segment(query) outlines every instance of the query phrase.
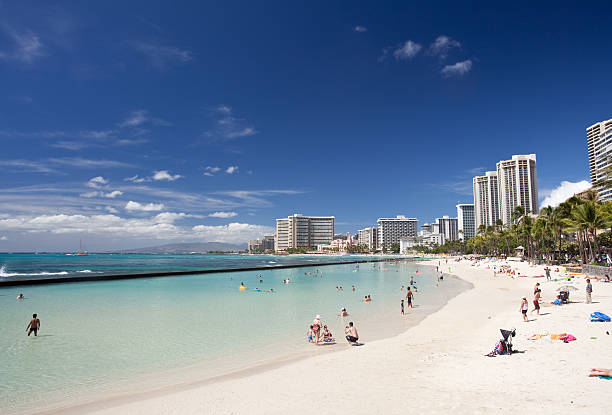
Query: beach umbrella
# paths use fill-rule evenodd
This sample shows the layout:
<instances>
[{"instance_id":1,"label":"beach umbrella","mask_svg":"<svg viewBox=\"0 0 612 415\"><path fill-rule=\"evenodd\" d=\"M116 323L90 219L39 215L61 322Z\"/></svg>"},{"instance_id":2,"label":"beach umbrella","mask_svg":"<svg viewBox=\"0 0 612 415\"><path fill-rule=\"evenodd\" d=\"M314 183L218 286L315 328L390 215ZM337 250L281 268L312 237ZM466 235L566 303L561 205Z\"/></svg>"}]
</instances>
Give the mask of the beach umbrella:
<instances>
[{"instance_id":1,"label":"beach umbrella","mask_svg":"<svg viewBox=\"0 0 612 415\"><path fill-rule=\"evenodd\" d=\"M564 291L568 292L571 291L577 291L577 288L573 286L567 285L565 285L560 287L555 291L559 292Z\"/></svg>"}]
</instances>

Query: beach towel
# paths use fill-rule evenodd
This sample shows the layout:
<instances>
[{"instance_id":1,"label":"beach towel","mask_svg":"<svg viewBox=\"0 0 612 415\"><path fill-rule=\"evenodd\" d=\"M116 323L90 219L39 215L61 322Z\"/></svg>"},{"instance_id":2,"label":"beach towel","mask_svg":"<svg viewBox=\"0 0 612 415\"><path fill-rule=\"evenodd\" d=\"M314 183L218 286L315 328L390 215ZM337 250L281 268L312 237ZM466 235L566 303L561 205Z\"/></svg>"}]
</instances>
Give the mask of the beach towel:
<instances>
[{"instance_id":1,"label":"beach towel","mask_svg":"<svg viewBox=\"0 0 612 415\"><path fill-rule=\"evenodd\" d=\"M610 317L603 313L599 312L595 312L590 315L591 321L592 322L609 322L611 321Z\"/></svg>"},{"instance_id":2,"label":"beach towel","mask_svg":"<svg viewBox=\"0 0 612 415\"><path fill-rule=\"evenodd\" d=\"M559 339L566 343L577 340L574 336L570 334L566 334L565 336L561 336Z\"/></svg>"}]
</instances>

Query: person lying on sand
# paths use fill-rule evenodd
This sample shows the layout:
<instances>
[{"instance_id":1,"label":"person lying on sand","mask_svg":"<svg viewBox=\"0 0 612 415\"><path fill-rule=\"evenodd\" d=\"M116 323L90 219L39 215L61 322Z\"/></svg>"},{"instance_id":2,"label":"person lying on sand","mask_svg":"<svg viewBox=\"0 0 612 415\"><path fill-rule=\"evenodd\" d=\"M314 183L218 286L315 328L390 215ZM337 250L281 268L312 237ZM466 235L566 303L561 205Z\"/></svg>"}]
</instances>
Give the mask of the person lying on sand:
<instances>
[{"instance_id":1,"label":"person lying on sand","mask_svg":"<svg viewBox=\"0 0 612 415\"><path fill-rule=\"evenodd\" d=\"M604 376L608 377L612 377L612 369L594 368L593 368L589 374L589 377Z\"/></svg>"}]
</instances>

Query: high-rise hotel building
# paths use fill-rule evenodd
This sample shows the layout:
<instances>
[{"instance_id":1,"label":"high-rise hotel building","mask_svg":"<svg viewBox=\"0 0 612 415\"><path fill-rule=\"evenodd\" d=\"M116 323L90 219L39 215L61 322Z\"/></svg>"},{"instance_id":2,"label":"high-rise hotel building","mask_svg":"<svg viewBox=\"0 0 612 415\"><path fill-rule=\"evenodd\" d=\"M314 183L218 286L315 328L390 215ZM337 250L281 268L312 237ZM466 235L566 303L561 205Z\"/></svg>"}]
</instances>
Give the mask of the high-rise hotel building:
<instances>
[{"instance_id":1,"label":"high-rise hotel building","mask_svg":"<svg viewBox=\"0 0 612 415\"><path fill-rule=\"evenodd\" d=\"M282 251L291 248L314 247L318 245L329 245L333 239L334 233L334 222L335 218L333 216L319 217L314 217L304 216L300 214L295 214L286 218L276 219L275 251Z\"/></svg>"},{"instance_id":2,"label":"high-rise hotel building","mask_svg":"<svg viewBox=\"0 0 612 415\"><path fill-rule=\"evenodd\" d=\"M458 226L459 240L467 240L474 237L476 234L474 204L456 204L457 212Z\"/></svg>"},{"instance_id":3,"label":"high-rise hotel building","mask_svg":"<svg viewBox=\"0 0 612 415\"><path fill-rule=\"evenodd\" d=\"M473 184L475 220L476 233L481 225L490 226L496 225L497 220L501 219L504 225L512 224L512 216L516 207L520 205L524 207L526 213L536 214L538 210L538 193L536 159L536 154L514 155L510 160L502 160L497 163L497 170L493 172L488 172L483 176L473 177Z\"/></svg>"},{"instance_id":4,"label":"high-rise hotel building","mask_svg":"<svg viewBox=\"0 0 612 415\"><path fill-rule=\"evenodd\" d=\"M399 244L401 238L413 238L417 236L418 232L418 219L414 218L407 218L403 215L399 215L395 218L379 218L377 222L379 230L379 238L378 242L380 247L384 246L388 249L390 249L392 244Z\"/></svg>"},{"instance_id":5,"label":"high-rise hotel building","mask_svg":"<svg viewBox=\"0 0 612 415\"><path fill-rule=\"evenodd\" d=\"M595 186L597 182L605 178L605 170L609 164L610 157L612 157L612 119L596 123L590 126L586 129L587 135L591 184ZM604 188L598 185L599 200L604 201L612 199L612 188Z\"/></svg>"},{"instance_id":6,"label":"high-rise hotel building","mask_svg":"<svg viewBox=\"0 0 612 415\"><path fill-rule=\"evenodd\" d=\"M498 178L496 171L486 172L484 176L477 176L473 178L474 207L475 227L475 233L477 233L480 226L483 225L486 227L494 225L499 218L499 201Z\"/></svg>"},{"instance_id":7,"label":"high-rise hotel building","mask_svg":"<svg viewBox=\"0 0 612 415\"><path fill-rule=\"evenodd\" d=\"M358 244L363 246L367 246L368 250L375 250L378 248L378 244L379 228L370 227L358 231Z\"/></svg>"},{"instance_id":8,"label":"high-rise hotel building","mask_svg":"<svg viewBox=\"0 0 612 415\"><path fill-rule=\"evenodd\" d=\"M511 224L514 211L517 206L523 206L526 213L538 214L538 191L536 165L536 154L530 154L528 155L513 155L512 159L498 162L497 170L500 206L500 217L505 225Z\"/></svg>"}]
</instances>

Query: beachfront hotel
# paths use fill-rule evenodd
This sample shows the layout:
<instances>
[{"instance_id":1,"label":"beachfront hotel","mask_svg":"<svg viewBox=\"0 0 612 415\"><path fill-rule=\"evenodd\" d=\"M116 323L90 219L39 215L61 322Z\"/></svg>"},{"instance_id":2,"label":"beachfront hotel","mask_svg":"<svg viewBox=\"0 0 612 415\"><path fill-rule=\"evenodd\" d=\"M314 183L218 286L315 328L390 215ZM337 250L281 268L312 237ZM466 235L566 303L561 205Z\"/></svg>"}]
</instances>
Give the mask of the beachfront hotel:
<instances>
[{"instance_id":1,"label":"beachfront hotel","mask_svg":"<svg viewBox=\"0 0 612 415\"><path fill-rule=\"evenodd\" d=\"M441 218L437 218L436 221L438 233L443 234L445 241L454 241L459 239L458 234L458 218L451 218L448 216L444 216Z\"/></svg>"},{"instance_id":2,"label":"beachfront hotel","mask_svg":"<svg viewBox=\"0 0 612 415\"><path fill-rule=\"evenodd\" d=\"M399 244L401 238L416 238L418 231L418 219L414 218L407 218L403 215L399 215L395 218L380 218L377 220L379 232L378 246L382 248L383 246L390 249L392 244Z\"/></svg>"},{"instance_id":3,"label":"beachfront hotel","mask_svg":"<svg viewBox=\"0 0 612 415\"><path fill-rule=\"evenodd\" d=\"M499 218L499 204L498 177L496 171L489 171L483 176L477 176L473 178L474 209L475 219L475 234L482 224L486 227L494 225Z\"/></svg>"},{"instance_id":4,"label":"beachfront hotel","mask_svg":"<svg viewBox=\"0 0 612 415\"><path fill-rule=\"evenodd\" d=\"M475 219L474 204L456 204L457 211L458 227L459 240L467 240L474 237L476 234Z\"/></svg>"},{"instance_id":5,"label":"beachfront hotel","mask_svg":"<svg viewBox=\"0 0 612 415\"><path fill-rule=\"evenodd\" d=\"M523 206L526 213L538 214L538 194L536 164L536 154L529 154L527 155L513 155L511 160L503 160L497 163L497 170L499 194L500 217L504 225L508 225L512 223L512 216L514 211L517 206Z\"/></svg>"},{"instance_id":6,"label":"beachfront hotel","mask_svg":"<svg viewBox=\"0 0 612 415\"><path fill-rule=\"evenodd\" d=\"M372 250L377 250L378 246L379 232L379 228L370 227L358 231L358 244L362 246L366 246L369 250L374 251Z\"/></svg>"},{"instance_id":7,"label":"beachfront hotel","mask_svg":"<svg viewBox=\"0 0 612 415\"><path fill-rule=\"evenodd\" d=\"M595 186L599 181L605 178L605 171L609 164L609 160L612 155L612 119L593 124L586 129L587 135L589 159L590 175L591 185ZM605 188L598 185L597 189L600 201L606 201L612 199L612 188Z\"/></svg>"},{"instance_id":8,"label":"beachfront hotel","mask_svg":"<svg viewBox=\"0 0 612 415\"><path fill-rule=\"evenodd\" d=\"M527 155L513 155L510 160L501 160L496 164L497 170L488 172L483 176L477 176L473 178L474 209L475 217L475 229L477 233L480 226L495 226L498 219L501 219L504 225L512 224L512 216L517 206L523 206L526 213L538 214L538 193L536 159L535 153Z\"/></svg>"},{"instance_id":9,"label":"beachfront hotel","mask_svg":"<svg viewBox=\"0 0 612 415\"><path fill-rule=\"evenodd\" d=\"M319 245L327 245L332 242L334 235L334 224L335 216L330 216L318 217L304 216L300 214L295 214L285 218L276 219L275 251L282 251L292 248L298 248L315 247Z\"/></svg>"}]
</instances>

